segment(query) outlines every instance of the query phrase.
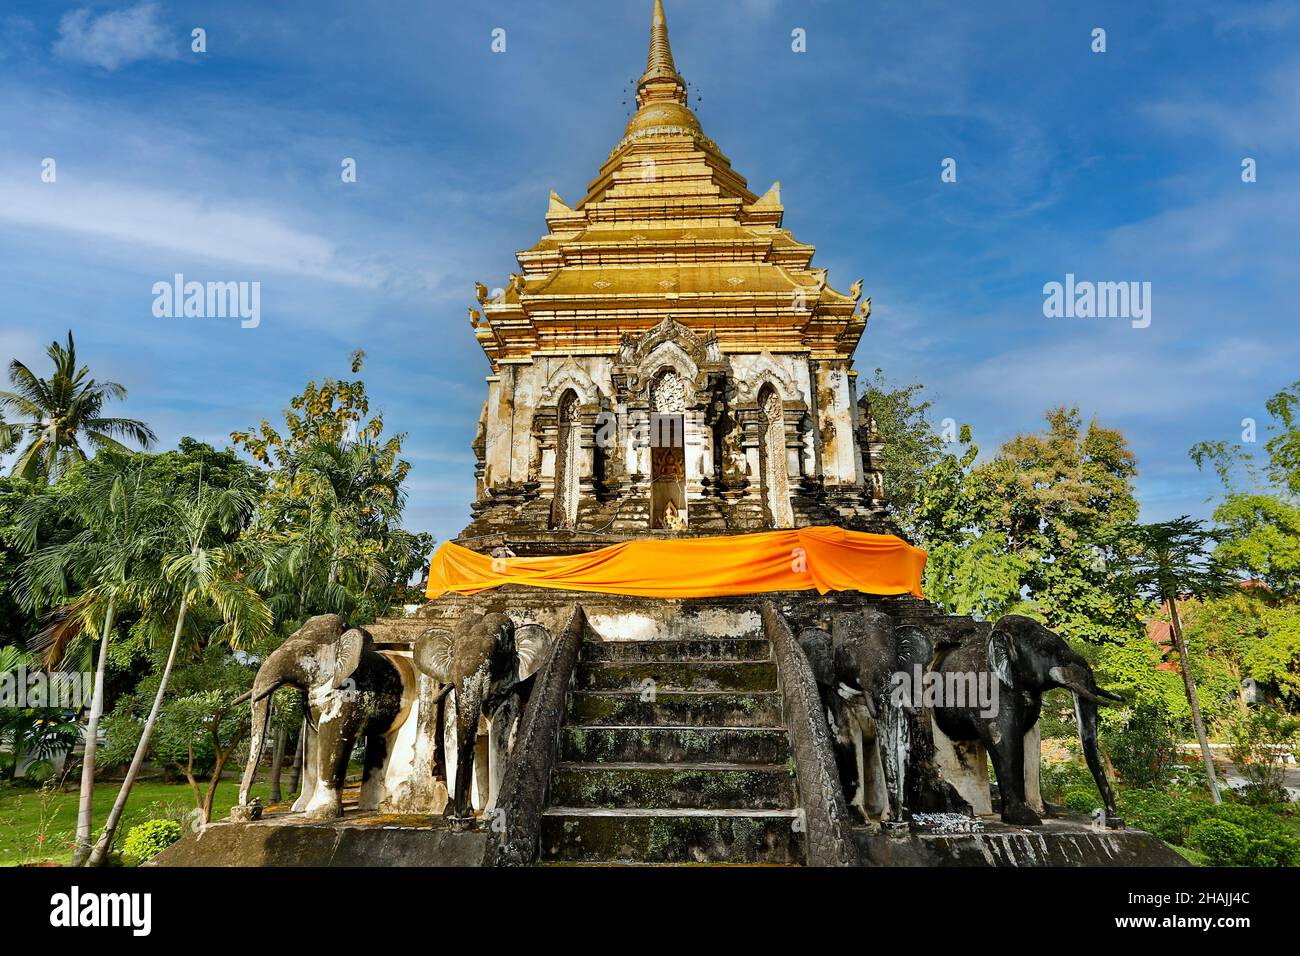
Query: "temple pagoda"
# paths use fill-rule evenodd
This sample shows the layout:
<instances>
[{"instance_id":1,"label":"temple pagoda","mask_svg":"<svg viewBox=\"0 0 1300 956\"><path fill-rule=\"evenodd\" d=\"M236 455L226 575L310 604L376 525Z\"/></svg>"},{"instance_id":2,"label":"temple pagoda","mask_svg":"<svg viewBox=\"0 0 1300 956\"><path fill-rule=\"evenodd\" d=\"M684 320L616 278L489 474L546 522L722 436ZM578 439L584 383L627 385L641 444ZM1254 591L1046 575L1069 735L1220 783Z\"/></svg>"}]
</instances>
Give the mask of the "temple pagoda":
<instances>
[{"instance_id":1,"label":"temple pagoda","mask_svg":"<svg viewBox=\"0 0 1300 956\"><path fill-rule=\"evenodd\" d=\"M864 467L852 359L871 310L860 280L841 293L812 262L814 249L784 229L779 183L757 196L715 143L704 134L672 55L663 4L655 0L647 64L637 84L636 111L581 201L571 207L552 191L542 239L516 256L521 269L494 293L481 283L469 319L492 368L475 442L477 488L472 520L458 541L481 551L505 544L518 554L576 551L647 534L711 535L828 524L859 530L888 531L879 471Z\"/></svg>"}]
</instances>

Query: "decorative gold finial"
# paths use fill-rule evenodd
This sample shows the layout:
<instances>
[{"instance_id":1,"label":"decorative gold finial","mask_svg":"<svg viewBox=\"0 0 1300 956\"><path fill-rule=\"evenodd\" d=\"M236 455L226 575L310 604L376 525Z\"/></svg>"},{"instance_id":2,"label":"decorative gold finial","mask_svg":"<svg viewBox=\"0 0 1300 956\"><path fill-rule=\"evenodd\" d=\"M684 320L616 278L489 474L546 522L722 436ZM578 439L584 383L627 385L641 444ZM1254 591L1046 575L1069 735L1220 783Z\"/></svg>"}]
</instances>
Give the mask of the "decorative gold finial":
<instances>
[{"instance_id":1,"label":"decorative gold finial","mask_svg":"<svg viewBox=\"0 0 1300 956\"><path fill-rule=\"evenodd\" d=\"M678 77L671 51L665 15L662 0L655 0L653 10L651 41L646 70L641 80L659 76Z\"/></svg>"},{"instance_id":2,"label":"decorative gold finial","mask_svg":"<svg viewBox=\"0 0 1300 956\"><path fill-rule=\"evenodd\" d=\"M654 0L650 44L646 68L638 82L637 91L638 107L652 101L671 101L685 105L687 100L685 83L678 72L672 55L662 0Z\"/></svg>"}]
</instances>

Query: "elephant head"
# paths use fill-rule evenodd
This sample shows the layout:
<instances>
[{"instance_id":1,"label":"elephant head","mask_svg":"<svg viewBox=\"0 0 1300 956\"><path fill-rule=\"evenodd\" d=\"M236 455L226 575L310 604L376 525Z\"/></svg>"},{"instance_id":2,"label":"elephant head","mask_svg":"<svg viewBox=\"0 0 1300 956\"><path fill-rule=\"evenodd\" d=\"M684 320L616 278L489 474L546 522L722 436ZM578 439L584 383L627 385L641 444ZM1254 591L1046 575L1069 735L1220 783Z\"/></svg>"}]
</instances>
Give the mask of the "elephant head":
<instances>
[{"instance_id":1,"label":"elephant head","mask_svg":"<svg viewBox=\"0 0 1300 956\"><path fill-rule=\"evenodd\" d=\"M493 776L492 796L502 768L500 758L509 740L511 727L498 725L512 723L518 716L523 684L539 667L550 638L545 629L536 623L517 627L505 613L493 612L463 618L454 630L430 628L415 642L414 661L417 669L442 685L439 700L455 689L454 723L457 743L455 781L448 781L452 791L448 814L462 822L472 819L470 792L479 719L486 717L489 722L490 750L499 765L488 769Z\"/></svg>"},{"instance_id":2,"label":"elephant head","mask_svg":"<svg viewBox=\"0 0 1300 956\"><path fill-rule=\"evenodd\" d=\"M1105 771L1097 736L1098 706L1110 701L1122 702L1123 698L1098 686L1091 668L1085 660L1071 649L1062 638L1034 619L1018 615L1006 615L997 622L987 639L987 653L990 670L1005 687L1014 692L1027 692L1036 699L1048 691L1062 687L1073 694L1082 750L1109 816L1116 816L1112 792Z\"/></svg>"},{"instance_id":3,"label":"elephant head","mask_svg":"<svg viewBox=\"0 0 1300 956\"><path fill-rule=\"evenodd\" d=\"M349 630L343 619L334 613L313 616L264 660L255 678L251 700L253 730L249 759L241 784L239 799L241 805L246 804L256 766L262 752L270 711L270 698L281 686L292 686L307 693L310 700L344 688L359 665L363 654L371 642L369 635L358 629Z\"/></svg>"},{"instance_id":4,"label":"elephant head","mask_svg":"<svg viewBox=\"0 0 1300 956\"><path fill-rule=\"evenodd\" d=\"M913 675L928 666L935 646L926 633L913 625L898 626L892 617L882 612L866 610L836 614L830 632L810 627L799 634L799 642L821 689L823 702L832 723L837 746L837 759L849 801L867 814L868 777L876 777L877 759L893 819L900 820L904 813L903 799L912 740L911 723L919 703L911 695ZM908 678L900 683L898 674Z\"/></svg>"}]
</instances>

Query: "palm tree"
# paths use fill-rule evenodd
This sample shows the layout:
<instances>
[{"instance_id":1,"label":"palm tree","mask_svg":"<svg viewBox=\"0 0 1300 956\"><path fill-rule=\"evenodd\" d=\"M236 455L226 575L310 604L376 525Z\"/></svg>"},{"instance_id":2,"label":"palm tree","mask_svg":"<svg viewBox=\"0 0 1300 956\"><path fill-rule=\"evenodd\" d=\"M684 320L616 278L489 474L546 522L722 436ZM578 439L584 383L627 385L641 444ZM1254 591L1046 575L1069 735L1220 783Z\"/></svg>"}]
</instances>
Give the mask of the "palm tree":
<instances>
[{"instance_id":1,"label":"palm tree","mask_svg":"<svg viewBox=\"0 0 1300 956\"><path fill-rule=\"evenodd\" d=\"M0 426L0 454L21 444L24 433L28 439L11 470L12 476L35 480L55 481L72 463L87 458L79 440L83 437L96 449L128 450L114 436L127 438L147 448L157 440L154 432L144 423L134 419L103 417L101 413L107 401L126 398L126 387L114 382L99 382L90 378L88 367L77 367L74 339L69 330L66 347L52 341L47 353L54 365L54 374L48 379L42 379L16 358L10 362L9 377L13 391L0 390L0 407L24 419L25 423L11 423Z\"/></svg>"},{"instance_id":2,"label":"palm tree","mask_svg":"<svg viewBox=\"0 0 1300 956\"><path fill-rule=\"evenodd\" d=\"M62 490L53 497L34 498L19 514L20 539L30 550L35 544L43 520L52 510L72 518L79 530L73 537L35 549L19 571L19 594L28 610L52 605L56 607L32 645L42 655L47 670L63 666L71 642L84 632L94 637L98 621L99 646L92 699L85 732L74 865L83 865L90 852L93 829L93 798L99 725L104 706L104 675L110 640L118 614L130 606L143 581L156 579L160 572L156 559L160 541L162 503L141 480L142 463L132 464L128 457L108 450L87 465L81 480L58 487ZM75 596L69 592L80 585L81 589Z\"/></svg>"},{"instance_id":3,"label":"palm tree","mask_svg":"<svg viewBox=\"0 0 1300 956\"><path fill-rule=\"evenodd\" d=\"M1180 669L1213 803L1222 803L1198 696L1192 675L1177 602L1184 595L1206 598L1229 592L1236 587L1237 577L1215 562L1210 554L1210 547L1222 539L1222 533L1205 527L1203 522L1184 516L1164 523L1123 525L1114 530L1113 538L1123 549L1127 565L1125 575L1141 594L1158 601L1170 611L1172 639L1180 660Z\"/></svg>"},{"instance_id":4,"label":"palm tree","mask_svg":"<svg viewBox=\"0 0 1300 956\"><path fill-rule=\"evenodd\" d=\"M258 581L264 593L270 594L279 619L303 618L310 613L345 612L385 582L385 543L396 534L406 534L396 527L405 498L401 487L406 465L396 459L396 446L391 442L383 446L367 440L334 442L321 439L287 458L283 481L262 509L256 534L266 540L273 559L267 562Z\"/></svg>"},{"instance_id":5,"label":"palm tree","mask_svg":"<svg viewBox=\"0 0 1300 956\"><path fill-rule=\"evenodd\" d=\"M223 622L209 638L224 641L234 647L263 638L271 630L271 610L248 584L242 563L254 550L250 543L229 541L254 507L258 496L252 486L243 481L223 490L200 486L195 495L170 502L171 519L166 527L170 540L162 561L163 577L145 603L146 616L175 601L173 636L158 688L131 763L102 833L89 857L87 866L104 865L129 796L148 750L190 610L204 605L214 610Z\"/></svg>"}]
</instances>

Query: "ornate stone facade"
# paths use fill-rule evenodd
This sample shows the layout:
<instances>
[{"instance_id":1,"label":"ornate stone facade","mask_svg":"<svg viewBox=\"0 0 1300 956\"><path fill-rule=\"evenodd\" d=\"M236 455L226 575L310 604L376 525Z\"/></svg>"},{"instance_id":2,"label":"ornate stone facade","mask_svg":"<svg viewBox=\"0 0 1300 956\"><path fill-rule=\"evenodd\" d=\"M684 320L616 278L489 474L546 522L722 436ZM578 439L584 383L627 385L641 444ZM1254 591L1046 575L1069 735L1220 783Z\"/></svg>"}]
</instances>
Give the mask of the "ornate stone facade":
<instances>
[{"instance_id":1,"label":"ornate stone facade","mask_svg":"<svg viewBox=\"0 0 1300 956\"><path fill-rule=\"evenodd\" d=\"M517 256L521 270L494 294L481 284L471 322L492 368L476 442L478 492L471 521L459 541L484 551L506 543L518 554L587 549L615 538L663 533L714 534L831 523L860 530L890 531L879 489L873 491L863 464L852 358L871 311L858 280L846 295L829 286L825 269L812 268L813 249L783 228L779 183L758 197L699 126L672 58L665 23L656 15L647 67L638 84L638 110L581 202L571 208L552 192L545 237Z\"/></svg>"}]
</instances>

